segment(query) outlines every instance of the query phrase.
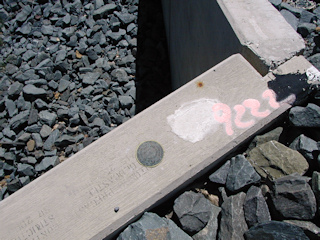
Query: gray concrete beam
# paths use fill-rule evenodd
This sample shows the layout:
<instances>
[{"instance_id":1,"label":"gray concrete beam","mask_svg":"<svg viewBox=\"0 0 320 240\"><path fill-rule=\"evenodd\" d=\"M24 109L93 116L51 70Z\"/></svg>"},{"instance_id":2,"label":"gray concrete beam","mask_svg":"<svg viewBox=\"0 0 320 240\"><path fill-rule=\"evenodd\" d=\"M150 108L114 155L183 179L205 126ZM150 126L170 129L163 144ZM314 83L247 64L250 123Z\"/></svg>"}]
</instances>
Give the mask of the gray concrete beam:
<instances>
[{"instance_id":1,"label":"gray concrete beam","mask_svg":"<svg viewBox=\"0 0 320 240\"><path fill-rule=\"evenodd\" d=\"M228 154L258 131L264 128L290 107L288 103L276 103L274 94L268 87L268 83L272 78L271 74L263 78L240 54L236 54L215 66L101 138L42 176L0 202L0 240L15 239L101 239L107 236L109 238L121 228L139 217L142 213L183 187L214 166ZM299 59L293 64L287 64L283 71L304 73L311 65L303 58ZM152 165L154 167L147 167L141 163Z\"/></svg>"},{"instance_id":2,"label":"gray concrete beam","mask_svg":"<svg viewBox=\"0 0 320 240\"><path fill-rule=\"evenodd\" d=\"M294 56L301 54L305 47L303 40L292 28L275 8L270 4L268 0L219 0L215 1L209 0L162 0L166 30L169 48L173 87L176 89L234 53L240 53L263 75L267 74L269 70L275 69L278 66Z\"/></svg>"}]
</instances>

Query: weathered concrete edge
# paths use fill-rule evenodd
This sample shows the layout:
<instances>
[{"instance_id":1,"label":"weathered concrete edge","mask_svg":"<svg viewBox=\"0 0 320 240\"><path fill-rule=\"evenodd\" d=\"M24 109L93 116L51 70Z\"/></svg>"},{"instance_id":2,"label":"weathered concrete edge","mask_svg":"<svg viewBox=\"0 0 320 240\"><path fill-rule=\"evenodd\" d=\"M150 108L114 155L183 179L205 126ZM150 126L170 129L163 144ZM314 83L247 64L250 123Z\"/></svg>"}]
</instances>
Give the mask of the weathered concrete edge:
<instances>
[{"instance_id":1,"label":"weathered concrete edge","mask_svg":"<svg viewBox=\"0 0 320 240\"><path fill-rule=\"evenodd\" d=\"M112 240L126 228L130 224L137 220L142 216L144 212L148 211L164 202L169 199L173 196L198 178L204 174L208 173L211 169L220 164L229 156L237 151L238 148L242 145L249 142L252 138L252 137L265 130L280 119L278 118L284 115L292 106L289 104L283 104L282 106L273 112L267 117L261 120L256 124L231 142L227 144L212 155L211 157L207 158L191 170L186 173L179 178L175 183L166 188L166 192L170 192L169 194L155 195L150 198L136 207L136 209L128 214L134 216L131 220L124 225L122 224L126 218L116 220L110 227L116 229L113 233L105 237L104 233L98 233L95 237L90 239L91 240L103 239L104 240ZM150 202L154 202L154 203L150 205Z\"/></svg>"},{"instance_id":2,"label":"weathered concrete edge","mask_svg":"<svg viewBox=\"0 0 320 240\"><path fill-rule=\"evenodd\" d=\"M305 46L303 39L286 21L278 11L272 5L268 0L245 0L241 1L227 0L216 0L232 27L242 46L241 53L256 69L259 72L263 75L267 74L271 70L275 69L280 65L293 57L303 53Z\"/></svg>"}]
</instances>

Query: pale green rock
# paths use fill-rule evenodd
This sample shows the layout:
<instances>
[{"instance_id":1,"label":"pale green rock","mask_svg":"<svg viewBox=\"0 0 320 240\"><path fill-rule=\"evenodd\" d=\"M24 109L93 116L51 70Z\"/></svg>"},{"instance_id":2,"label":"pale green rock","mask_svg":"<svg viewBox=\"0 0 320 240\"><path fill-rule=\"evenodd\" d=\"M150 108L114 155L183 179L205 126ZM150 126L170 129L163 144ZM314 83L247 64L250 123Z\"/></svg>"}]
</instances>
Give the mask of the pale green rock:
<instances>
[{"instance_id":1,"label":"pale green rock","mask_svg":"<svg viewBox=\"0 0 320 240\"><path fill-rule=\"evenodd\" d=\"M257 171L264 179L268 178L272 181L281 177L295 173L302 175L308 170L309 165L306 159L297 151L293 150L278 142L273 140L257 146L250 151L247 158Z\"/></svg>"},{"instance_id":2,"label":"pale green rock","mask_svg":"<svg viewBox=\"0 0 320 240\"><path fill-rule=\"evenodd\" d=\"M278 127L262 135L259 135L254 138L250 144L246 152L248 153L251 150L255 147L262 144L272 140L274 140L278 141L283 130L283 128L282 127Z\"/></svg>"}]
</instances>

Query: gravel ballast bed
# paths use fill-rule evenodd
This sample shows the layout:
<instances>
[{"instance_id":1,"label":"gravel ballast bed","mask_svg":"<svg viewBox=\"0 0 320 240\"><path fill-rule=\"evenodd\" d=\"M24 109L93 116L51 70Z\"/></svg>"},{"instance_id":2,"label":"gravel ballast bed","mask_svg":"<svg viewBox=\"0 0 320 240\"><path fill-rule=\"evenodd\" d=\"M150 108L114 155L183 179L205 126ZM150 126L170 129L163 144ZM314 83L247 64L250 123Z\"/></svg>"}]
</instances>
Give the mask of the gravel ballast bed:
<instances>
[{"instance_id":1,"label":"gravel ballast bed","mask_svg":"<svg viewBox=\"0 0 320 240\"><path fill-rule=\"evenodd\" d=\"M82 149L100 137L131 118L134 114L169 93L168 80L168 62L157 65L156 60L144 61L145 70L136 69L136 62L150 52L138 50L138 0L106 1L64 1L18 1L5 1L0 7L0 15L4 20L1 53L2 68L0 86L0 201L34 179ZM227 159L225 164L194 184L174 199L155 209L153 213L145 213L142 218L122 232L117 239L137 239L137 232L147 237L158 237L162 239L256 239L268 235L275 239L320 239L319 204L320 200L319 131L320 121L310 122L304 116L311 111L320 119L319 94L315 93L309 100L313 104L291 109L283 126L255 139L246 151ZM304 56L320 70L318 15L319 10L313 1L289 1L285 3L270 0L274 5L305 39L307 46ZM296 158L292 164L295 170L281 175L263 174L256 158L258 154L262 162L274 155L270 144ZM165 37L151 27L149 22L149 42L144 35L142 41L154 51L150 60L161 54L161 60L165 60ZM154 99L150 101L139 94L139 89ZM272 165L277 170L281 169L283 159L279 159L279 165ZM138 76L151 80L136 81ZM137 106L139 96L144 102ZM157 9L151 4L146 9ZM266 150L259 154L257 148ZM158 77L160 82L150 81Z\"/></svg>"},{"instance_id":2,"label":"gravel ballast bed","mask_svg":"<svg viewBox=\"0 0 320 240\"><path fill-rule=\"evenodd\" d=\"M0 156L2 160L0 164L0 199L5 198L34 179L82 149L97 139L134 116L136 109L136 89L135 78L136 72L138 0L124 1L78 1L5 1L0 6L0 15L3 20L2 29L2 41L0 61L2 66L0 85Z\"/></svg>"}]
</instances>

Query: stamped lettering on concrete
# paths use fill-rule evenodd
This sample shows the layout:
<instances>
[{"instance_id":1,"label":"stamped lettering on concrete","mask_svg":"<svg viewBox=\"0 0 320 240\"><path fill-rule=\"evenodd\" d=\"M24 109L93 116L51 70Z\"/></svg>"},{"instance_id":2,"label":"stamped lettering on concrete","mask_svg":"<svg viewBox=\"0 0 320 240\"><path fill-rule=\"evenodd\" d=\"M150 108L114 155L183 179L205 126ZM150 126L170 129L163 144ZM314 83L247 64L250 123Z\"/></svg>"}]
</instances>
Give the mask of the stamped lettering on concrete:
<instances>
[{"instance_id":1,"label":"stamped lettering on concrete","mask_svg":"<svg viewBox=\"0 0 320 240\"><path fill-rule=\"evenodd\" d=\"M91 187L87 188L85 192L87 197L83 204L76 210L76 214L81 215L82 212L86 212L92 209L97 207L104 202L108 200L108 198L114 195L123 188L119 187L120 186L124 187L127 183L127 179L137 180L138 179L148 172L148 168L141 165L135 162L130 162L119 169L112 168L108 170L102 170L94 175L99 176L99 177L95 179L91 179L92 182Z\"/></svg>"},{"instance_id":2,"label":"stamped lettering on concrete","mask_svg":"<svg viewBox=\"0 0 320 240\"><path fill-rule=\"evenodd\" d=\"M54 214L52 214L49 210L43 209L38 211L38 218L36 219L29 217L31 216L26 216L19 224L17 230L16 228L17 233L17 237L10 239L13 240L38 240L45 239L50 236L50 235L57 227L57 223L56 225Z\"/></svg>"},{"instance_id":3,"label":"stamped lettering on concrete","mask_svg":"<svg viewBox=\"0 0 320 240\"><path fill-rule=\"evenodd\" d=\"M163 158L164 152L162 146L158 143L154 141L148 141L144 142L138 147L136 155L138 162L144 166L149 167L155 167L160 163Z\"/></svg>"}]
</instances>

